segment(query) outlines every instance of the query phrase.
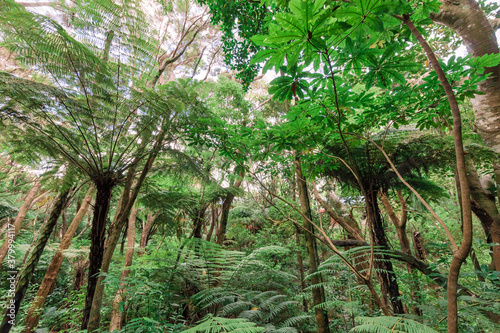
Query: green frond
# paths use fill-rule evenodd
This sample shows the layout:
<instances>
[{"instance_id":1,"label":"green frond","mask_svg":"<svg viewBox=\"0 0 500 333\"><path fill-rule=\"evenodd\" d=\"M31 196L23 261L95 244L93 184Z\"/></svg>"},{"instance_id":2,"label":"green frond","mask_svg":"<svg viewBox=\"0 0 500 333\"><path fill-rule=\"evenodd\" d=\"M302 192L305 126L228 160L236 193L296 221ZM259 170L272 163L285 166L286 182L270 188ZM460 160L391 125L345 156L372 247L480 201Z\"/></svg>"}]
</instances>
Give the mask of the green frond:
<instances>
[{"instance_id":1,"label":"green frond","mask_svg":"<svg viewBox=\"0 0 500 333\"><path fill-rule=\"evenodd\" d=\"M232 319L223 318L219 317L214 317L209 313L199 324L192 328L183 331L181 332L188 333L210 333L227 332L250 333L259 333L264 331L264 328L258 326L254 323L242 318Z\"/></svg>"},{"instance_id":2,"label":"green frond","mask_svg":"<svg viewBox=\"0 0 500 333\"><path fill-rule=\"evenodd\" d=\"M355 320L361 324L352 329L351 332L383 333L437 333L437 331L418 322L406 318L398 317L380 316L382 317L357 317Z\"/></svg>"}]
</instances>

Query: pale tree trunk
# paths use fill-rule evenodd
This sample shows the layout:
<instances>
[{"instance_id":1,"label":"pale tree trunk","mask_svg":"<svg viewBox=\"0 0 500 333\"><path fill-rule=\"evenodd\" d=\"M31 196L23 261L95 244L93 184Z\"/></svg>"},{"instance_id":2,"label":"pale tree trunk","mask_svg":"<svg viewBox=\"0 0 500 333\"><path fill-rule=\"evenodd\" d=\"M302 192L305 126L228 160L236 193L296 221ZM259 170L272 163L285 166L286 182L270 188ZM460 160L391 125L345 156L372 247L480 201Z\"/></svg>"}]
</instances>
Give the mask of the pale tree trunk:
<instances>
[{"instance_id":1,"label":"pale tree trunk","mask_svg":"<svg viewBox=\"0 0 500 333\"><path fill-rule=\"evenodd\" d=\"M487 19L486 15L477 2L473 0L455 0L453 1L443 1L439 13L432 14L431 18L435 22L443 24L454 30L459 34L467 48L469 54L479 57L488 54L497 54L499 49L495 34L495 30ZM475 124L479 133L486 144L500 154L500 93L500 65L495 67L487 68L485 74L491 73L490 77L479 85L479 90L485 95L476 95L472 100L475 117Z\"/></svg>"},{"instance_id":2,"label":"pale tree trunk","mask_svg":"<svg viewBox=\"0 0 500 333\"><path fill-rule=\"evenodd\" d=\"M404 24L407 26L424 50L437 75L440 82L446 94L450 107L453 119L453 132L456 161L456 170L459 180L461 200L462 224L463 233L460 247L454 252L450 266L448 278L447 293L447 315L448 333L458 333L458 310L457 297L459 273L462 265L466 259L472 247L472 239L473 235L470 196L466 173L465 158L462 135L462 127L461 116L457 101L452 88L432 49L413 23L408 15L404 15L402 19ZM469 0L468 3L477 5L477 3ZM498 53L498 45L495 52Z\"/></svg>"},{"instance_id":3,"label":"pale tree trunk","mask_svg":"<svg viewBox=\"0 0 500 333\"><path fill-rule=\"evenodd\" d=\"M40 189L42 184L41 184L39 178L35 183L35 184L26 197L24 202L20 208L16 217L11 227L9 227L8 237L6 237L0 249L0 269L8 252L9 244L13 244L13 241L17 235L28 212L31 206L31 205ZM10 238L13 240L9 243Z\"/></svg>"},{"instance_id":4,"label":"pale tree trunk","mask_svg":"<svg viewBox=\"0 0 500 333\"><path fill-rule=\"evenodd\" d=\"M471 206L474 213L478 218L485 233L487 243L495 243L500 244L500 234L497 232L492 232L493 226L498 225L498 221L494 221L499 218L499 214L494 195L482 187L479 177L472 161L468 160L466 164L467 172L467 178L470 189L471 197ZM498 253L499 245L493 247L492 264L496 271L500 269L500 253Z\"/></svg>"},{"instance_id":5,"label":"pale tree trunk","mask_svg":"<svg viewBox=\"0 0 500 333\"><path fill-rule=\"evenodd\" d=\"M477 57L489 54L499 54L498 42L495 35L495 29L498 29L498 21L494 28L486 15L475 0L456 0L452 2L444 0L439 12L431 16L433 21L448 26L459 34L471 55ZM490 74L489 78L479 84L479 89L484 95L476 95L472 100L475 118L475 125L479 134L487 146L493 149L496 153L500 153L500 93L500 66L485 68L485 75ZM496 215L492 222L491 232L493 243L500 243L500 216ZM500 258L500 245L493 247L493 258ZM500 259L495 259L495 270L500 271Z\"/></svg>"},{"instance_id":6,"label":"pale tree trunk","mask_svg":"<svg viewBox=\"0 0 500 333\"><path fill-rule=\"evenodd\" d=\"M141 256L145 253L145 249L147 245L150 236L151 230L157 217L160 213L153 214L153 212L149 212L146 219L146 223L144 225L141 235L138 253L139 256Z\"/></svg>"},{"instance_id":7,"label":"pale tree trunk","mask_svg":"<svg viewBox=\"0 0 500 333\"><path fill-rule=\"evenodd\" d=\"M58 273L62 264L64 258L63 251L69 248L71 244L74 235L80 223L89 209L93 195L94 189L90 188L81 205L63 237L58 249L47 269L45 276L31 305L25 320L25 326L24 333L31 333L36 329L44 304L50 290L52 290L57 278Z\"/></svg>"},{"instance_id":8,"label":"pale tree trunk","mask_svg":"<svg viewBox=\"0 0 500 333\"><path fill-rule=\"evenodd\" d=\"M138 211L137 207L133 207L130 215L128 224L127 243L127 247L125 260L124 267L122 271L120 282L120 287L115 296L112 307L112 312L109 331L112 332L115 330L120 330L121 326L123 313L120 309L120 304L125 301L126 286L125 282L130 272L129 268L132 264L135 242L135 223Z\"/></svg>"},{"instance_id":9,"label":"pale tree trunk","mask_svg":"<svg viewBox=\"0 0 500 333\"><path fill-rule=\"evenodd\" d=\"M307 185L306 181L302 172L300 158L297 156L294 161L298 192L302 214L304 215L303 220L305 231L305 236L308 253L309 267L311 274L316 272L320 263L317 251L316 239L314 235L314 228L310 221L312 221L312 216ZM315 307L315 316L318 327L318 333L330 333L327 313L319 307ZM314 307L325 302L325 294L323 286L312 288L313 299ZM311 277L311 282L313 286L322 284L322 280L320 276L316 274Z\"/></svg>"},{"instance_id":10,"label":"pale tree trunk","mask_svg":"<svg viewBox=\"0 0 500 333\"><path fill-rule=\"evenodd\" d=\"M68 189L60 194L51 212L48 220L40 234L27 262L17 276L17 282L14 296L9 304L13 304L13 308L7 310L7 312L3 320L0 330L1 333L8 333L13 326L12 321L17 315L33 275L36 267L54 229L58 219L66 205L68 201L68 196L72 189Z\"/></svg>"}]
</instances>

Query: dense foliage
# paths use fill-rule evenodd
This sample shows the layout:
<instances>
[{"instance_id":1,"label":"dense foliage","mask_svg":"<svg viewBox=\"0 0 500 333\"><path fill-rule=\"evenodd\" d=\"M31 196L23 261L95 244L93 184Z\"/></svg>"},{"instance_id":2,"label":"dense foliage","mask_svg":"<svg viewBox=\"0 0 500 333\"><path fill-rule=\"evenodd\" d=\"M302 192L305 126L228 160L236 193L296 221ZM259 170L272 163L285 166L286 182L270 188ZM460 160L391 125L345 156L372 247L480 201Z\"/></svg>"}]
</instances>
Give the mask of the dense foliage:
<instances>
[{"instance_id":1,"label":"dense foliage","mask_svg":"<svg viewBox=\"0 0 500 333\"><path fill-rule=\"evenodd\" d=\"M497 332L500 328L500 217L499 213L500 149L500 101L500 56L495 35L499 25L499 5L490 1L278 0L244 1L197 0L108 0L36 3L0 0L0 219L2 231L0 257L1 332L343 332Z\"/></svg>"}]
</instances>

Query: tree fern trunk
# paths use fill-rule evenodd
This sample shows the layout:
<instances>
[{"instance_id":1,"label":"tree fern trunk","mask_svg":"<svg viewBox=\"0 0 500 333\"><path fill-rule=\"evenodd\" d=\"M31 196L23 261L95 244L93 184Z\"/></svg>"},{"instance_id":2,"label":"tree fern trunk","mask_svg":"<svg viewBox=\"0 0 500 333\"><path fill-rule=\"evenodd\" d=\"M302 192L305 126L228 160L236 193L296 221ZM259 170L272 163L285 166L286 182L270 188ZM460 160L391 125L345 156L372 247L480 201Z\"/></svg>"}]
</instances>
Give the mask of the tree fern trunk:
<instances>
[{"instance_id":1,"label":"tree fern trunk","mask_svg":"<svg viewBox=\"0 0 500 333\"><path fill-rule=\"evenodd\" d=\"M8 308L0 330L1 333L8 333L12 327L14 323L12 319L15 318L18 312L22 301L26 293L36 267L48 241L52 232L53 232L58 219L67 203L70 190L70 188L60 194L52 210L49 218L41 233L27 262L27 263L18 274L15 295L9 304L13 307Z\"/></svg>"},{"instance_id":2,"label":"tree fern trunk","mask_svg":"<svg viewBox=\"0 0 500 333\"><path fill-rule=\"evenodd\" d=\"M97 192L94 209L91 233L91 243L89 261L87 292L83 314L83 318L81 328L83 330L87 329L94 295L98 279L98 275L101 267L104 251L104 247L106 224L109 209L113 186L112 182L106 181L101 181L100 183L96 184Z\"/></svg>"},{"instance_id":3,"label":"tree fern trunk","mask_svg":"<svg viewBox=\"0 0 500 333\"><path fill-rule=\"evenodd\" d=\"M393 312L397 314L403 314L404 310L403 305L400 299L399 288L396 275L395 275L392 263L389 259L383 257L381 258L386 260L378 261L374 265L381 270L377 275L381 285L382 292L388 299L392 306ZM374 242L375 246L380 246L388 250L388 243L378 204L376 191L366 190L366 198L365 198L371 224L373 230Z\"/></svg>"}]
</instances>

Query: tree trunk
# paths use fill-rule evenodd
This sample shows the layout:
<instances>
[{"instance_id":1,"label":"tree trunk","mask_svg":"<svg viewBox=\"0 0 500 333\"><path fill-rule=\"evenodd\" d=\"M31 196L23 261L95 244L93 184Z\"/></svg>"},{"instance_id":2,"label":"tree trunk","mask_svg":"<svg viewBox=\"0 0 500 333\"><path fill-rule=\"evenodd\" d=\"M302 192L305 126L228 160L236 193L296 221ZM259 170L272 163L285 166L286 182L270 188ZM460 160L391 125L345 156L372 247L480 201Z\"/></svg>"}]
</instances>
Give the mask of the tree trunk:
<instances>
[{"instance_id":1,"label":"tree trunk","mask_svg":"<svg viewBox=\"0 0 500 333\"><path fill-rule=\"evenodd\" d=\"M80 223L87 212L88 212L93 195L93 188L90 188L83 202L72 221L63 237L58 249L47 269L45 276L31 305L25 320L25 328L24 333L31 333L36 329L44 303L50 291L53 287L64 258L63 251L69 248L73 237Z\"/></svg>"},{"instance_id":2,"label":"tree trunk","mask_svg":"<svg viewBox=\"0 0 500 333\"><path fill-rule=\"evenodd\" d=\"M460 270L471 249L473 232L472 227L471 204L469 186L467 182L464 147L463 147L461 115L453 89L444 72L432 49L420 33L411 20L409 15L403 15L403 23L407 26L424 50L437 75L440 82L446 94L450 107L453 118L453 132L456 161L456 169L459 179L462 208L462 221L463 233L461 245L453 254L448 277L447 296L447 302L448 306L447 313L448 333L458 333L458 315L457 296L458 282ZM471 11L475 11L480 8L474 1L468 0L467 3L471 5ZM489 114L490 121L494 122L495 116L498 116L498 103L497 108L497 115ZM490 142L493 147L500 148L500 145ZM480 30L481 26L486 29L483 24L475 28ZM489 137L483 137L488 144ZM482 32L476 31L482 34L486 34L486 30ZM492 53L498 53L498 45L496 45L496 52ZM491 112L495 107L487 109Z\"/></svg>"},{"instance_id":3,"label":"tree trunk","mask_svg":"<svg viewBox=\"0 0 500 333\"><path fill-rule=\"evenodd\" d=\"M472 161L468 160L466 161L467 179L469 185L471 197L471 209L478 218L485 233L487 243L495 243L500 244L500 234L492 232L492 227L498 224L499 213L496 204L494 195L482 187L479 177ZM498 253L499 245L495 245L493 248L492 262L496 271L500 270L500 251ZM495 250L497 250L496 256L495 254Z\"/></svg>"},{"instance_id":4,"label":"tree trunk","mask_svg":"<svg viewBox=\"0 0 500 333\"><path fill-rule=\"evenodd\" d=\"M312 215L306 181L302 173L300 158L297 156L294 161L298 192L303 220L305 231L305 236L308 253L309 266L311 274L316 272L319 265L319 259L317 249L316 239L314 235L314 228L310 221L312 221ZM318 327L318 333L330 333L327 313L319 307L315 307L315 316ZM323 286L312 287L313 302L315 306L325 302L325 295ZM321 285L322 281L321 277L318 275L314 275L311 279L312 285Z\"/></svg>"},{"instance_id":5,"label":"tree trunk","mask_svg":"<svg viewBox=\"0 0 500 333\"><path fill-rule=\"evenodd\" d=\"M121 326L123 313L120 309L120 304L125 301L125 295L126 291L125 284L127 278L130 272L129 268L132 264L135 242L135 223L138 211L138 210L135 206L131 212L129 219L128 226L127 248L126 253L124 268L122 271L120 282L120 287L115 296L112 307L112 312L109 331L112 332L115 330L120 330Z\"/></svg>"},{"instance_id":6,"label":"tree trunk","mask_svg":"<svg viewBox=\"0 0 500 333\"><path fill-rule=\"evenodd\" d=\"M381 200L384 206L386 211L394 225L395 226L402 252L412 256L410 243L407 234L406 225L407 227L407 209L406 202L400 190L398 190L397 193L399 200L401 204L401 213L400 217L397 216L385 193L381 192ZM418 297L415 292L418 288L416 282L413 278L413 273L414 271L410 264L406 264L408 272L412 277L409 282L410 286L410 293L412 301L419 305ZM412 306L412 312L418 316L422 316L422 312L418 306Z\"/></svg>"},{"instance_id":7,"label":"tree trunk","mask_svg":"<svg viewBox=\"0 0 500 333\"><path fill-rule=\"evenodd\" d=\"M153 164L160 148L164 141L166 133L162 130L158 135L153 148L138 178L133 187L132 184L135 174L135 166L130 168L127 173L127 178L113 222L109 229L109 235L102 259L101 273L105 274L108 272L111 259L121 234L123 227L128 220L132 207L138 195L143 183ZM99 328L101 315L102 298L104 292L103 275L97 281L95 290L89 307L88 332L92 332Z\"/></svg>"},{"instance_id":8,"label":"tree trunk","mask_svg":"<svg viewBox=\"0 0 500 333\"><path fill-rule=\"evenodd\" d=\"M149 239L151 230L156 219L158 215L158 213L154 214L150 211L148 215L147 214L146 224L145 224L141 234L139 249L138 254L140 256L144 254L145 250L145 248Z\"/></svg>"},{"instance_id":9,"label":"tree trunk","mask_svg":"<svg viewBox=\"0 0 500 333\"><path fill-rule=\"evenodd\" d=\"M193 222L193 237L196 238L201 239L202 237L202 228L204 223L207 206L206 205L202 205L199 209L195 210L196 214L194 217Z\"/></svg>"},{"instance_id":10,"label":"tree trunk","mask_svg":"<svg viewBox=\"0 0 500 333\"><path fill-rule=\"evenodd\" d=\"M29 284L40 258L53 230L62 211L65 207L68 201L68 197L71 190L70 188L60 194L50 214L50 216L40 235L32 252L26 264L19 273L17 277L17 282L14 296L11 300L8 307L7 312L3 320L0 330L1 333L8 333L13 326L15 317L16 317L23 299L29 286Z\"/></svg>"},{"instance_id":11,"label":"tree trunk","mask_svg":"<svg viewBox=\"0 0 500 333\"><path fill-rule=\"evenodd\" d=\"M35 184L26 197L24 202L20 208L16 217L11 227L9 227L7 235L0 249L0 268L2 267L4 260L7 255L9 248L9 244L13 244L13 242L19 231L32 203L40 189L42 184L38 178Z\"/></svg>"},{"instance_id":12,"label":"tree trunk","mask_svg":"<svg viewBox=\"0 0 500 333\"><path fill-rule=\"evenodd\" d=\"M97 191L95 202L91 232L91 243L89 259L89 268L88 275L87 292L83 314L81 330L87 329L93 300L98 278L99 271L103 260L106 224L110 203L113 188L113 184L109 182L101 182L97 184L96 183Z\"/></svg>"},{"instance_id":13,"label":"tree trunk","mask_svg":"<svg viewBox=\"0 0 500 333\"><path fill-rule=\"evenodd\" d=\"M300 234L300 230L298 226L296 226L296 231L295 236L297 247L298 247L297 256L299 275L300 278L301 290L303 293L306 288L305 279L305 272L303 262L303 258L301 252L301 247ZM303 300L303 309L306 313L308 310L308 306L307 301L304 297Z\"/></svg>"},{"instance_id":14,"label":"tree trunk","mask_svg":"<svg viewBox=\"0 0 500 333\"><path fill-rule=\"evenodd\" d=\"M234 199L234 194L229 193L225 199L222 206L221 210L221 215L218 232L217 233L217 244L222 245L224 241L227 227L228 218L232 203ZM238 174L239 178L234 182L233 188L236 189L240 187L242 183L244 175L244 171L240 171ZM235 171L236 174L236 168Z\"/></svg>"},{"instance_id":15,"label":"tree trunk","mask_svg":"<svg viewBox=\"0 0 500 333\"><path fill-rule=\"evenodd\" d=\"M499 47L496 39L495 32L486 15L477 2L473 0L455 0L453 1L443 1L439 13L432 14L431 18L435 22L443 24L451 28L459 34L467 48L469 54L478 57L488 54L495 54L499 53ZM479 90L485 95L476 95L472 100L475 117L475 125L480 135L486 144L499 154L500 152L500 93L500 65L486 69L484 75L491 73L490 77L486 80L479 84Z\"/></svg>"},{"instance_id":16,"label":"tree trunk","mask_svg":"<svg viewBox=\"0 0 500 333\"><path fill-rule=\"evenodd\" d=\"M395 275L392 263L389 259L383 256L375 262L375 266L382 271L377 273L377 276L381 284L381 288L384 298L388 297L388 299L392 306L393 312L396 314L404 314L404 308L400 299L399 288L396 275ZM377 193L374 191L367 190L365 199L367 208L369 211L370 222L373 229L374 246L380 246L385 249L389 249L388 243L379 208L377 198Z\"/></svg>"},{"instance_id":17,"label":"tree trunk","mask_svg":"<svg viewBox=\"0 0 500 333\"><path fill-rule=\"evenodd\" d=\"M215 229L215 227L218 221L218 211L217 207L215 203L211 203L211 225L209 231L208 231L206 240L209 242L211 241L211 238Z\"/></svg>"}]
</instances>

